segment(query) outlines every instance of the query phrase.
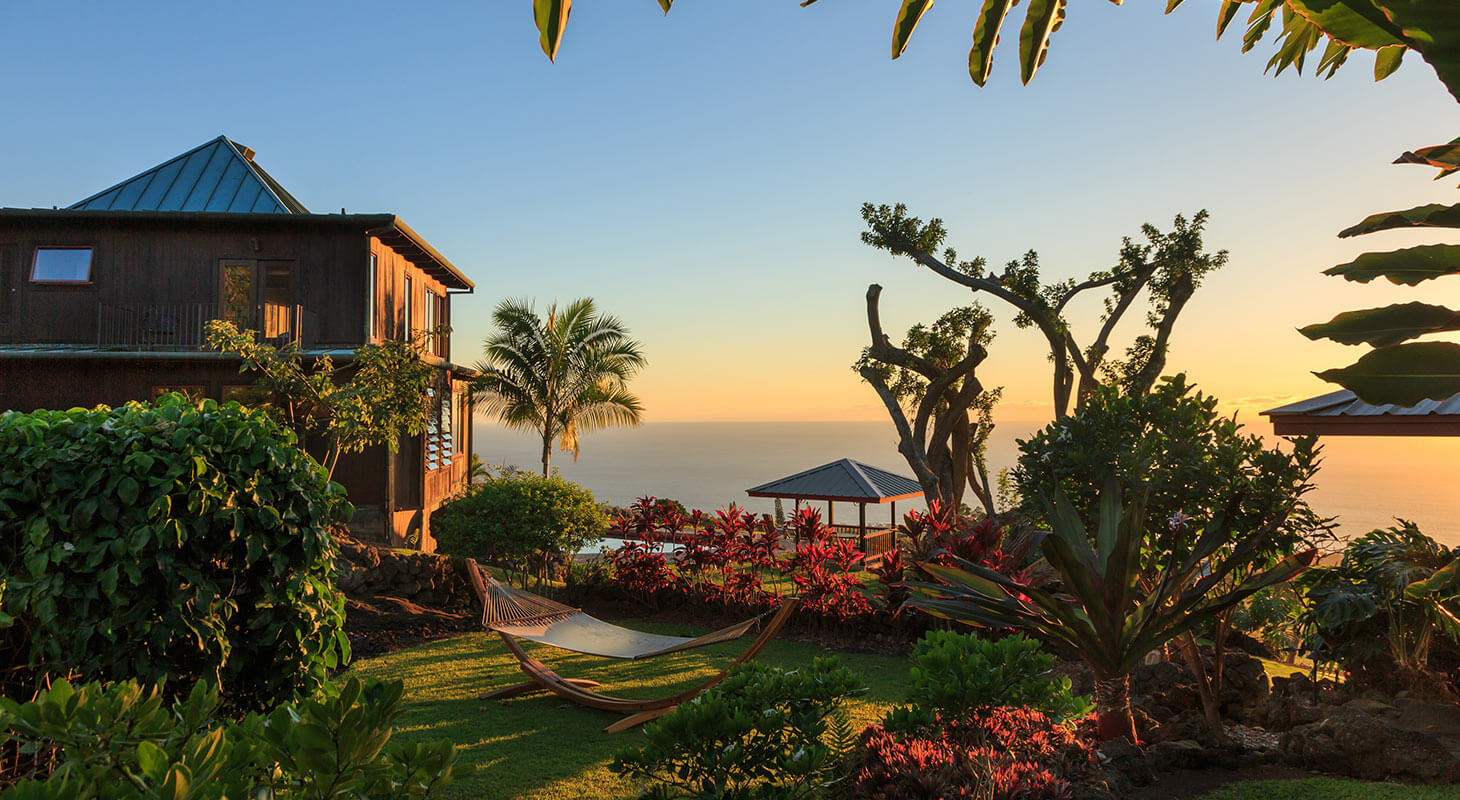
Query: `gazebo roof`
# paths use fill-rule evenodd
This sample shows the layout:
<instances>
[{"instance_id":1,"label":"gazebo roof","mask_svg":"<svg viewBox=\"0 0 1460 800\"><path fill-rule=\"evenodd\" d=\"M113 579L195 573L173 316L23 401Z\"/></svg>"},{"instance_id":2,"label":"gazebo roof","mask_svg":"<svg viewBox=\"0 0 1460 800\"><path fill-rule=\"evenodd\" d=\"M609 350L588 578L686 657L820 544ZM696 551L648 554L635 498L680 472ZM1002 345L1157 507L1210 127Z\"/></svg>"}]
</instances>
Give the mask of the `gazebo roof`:
<instances>
[{"instance_id":1,"label":"gazebo roof","mask_svg":"<svg viewBox=\"0 0 1460 800\"><path fill-rule=\"evenodd\" d=\"M1342 390L1261 412L1273 422L1275 433L1282 435L1318 434L1323 435L1414 436L1460 435L1460 393L1440 401L1424 400L1412 407L1367 404L1361 401L1350 390Z\"/></svg>"},{"instance_id":2,"label":"gazebo roof","mask_svg":"<svg viewBox=\"0 0 1460 800\"><path fill-rule=\"evenodd\" d=\"M772 497L864 503L881 503L914 498L923 496L922 487L916 480L850 459L842 459L748 489L747 494L753 497Z\"/></svg>"}]
</instances>

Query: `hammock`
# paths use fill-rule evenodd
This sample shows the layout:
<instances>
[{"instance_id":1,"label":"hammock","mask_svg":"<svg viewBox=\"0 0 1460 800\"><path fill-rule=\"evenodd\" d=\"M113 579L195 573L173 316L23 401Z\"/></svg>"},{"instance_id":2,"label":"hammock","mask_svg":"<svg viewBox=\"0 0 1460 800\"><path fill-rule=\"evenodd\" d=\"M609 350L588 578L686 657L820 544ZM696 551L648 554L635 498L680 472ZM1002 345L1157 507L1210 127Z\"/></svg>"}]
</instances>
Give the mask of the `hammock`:
<instances>
[{"instance_id":1,"label":"hammock","mask_svg":"<svg viewBox=\"0 0 1460 800\"><path fill-rule=\"evenodd\" d=\"M599 683L578 679L564 678L529 656L517 641L521 639L579 653L618 659L638 660L732 640L760 624L765 614L699 637L680 637L651 634L623 628L590 616L578 609L502 584L471 560L466 560L470 579L483 605L483 626L499 635L519 661L520 667L532 680L486 693L481 699L500 699L545 690L590 707L632 715L604 729L611 733L627 729L672 711L676 706L721 682L733 666L754 657L769 643L797 605L795 598L785 601L748 649L726 668L698 686L672 697L649 700L621 699L591 691Z\"/></svg>"}]
</instances>

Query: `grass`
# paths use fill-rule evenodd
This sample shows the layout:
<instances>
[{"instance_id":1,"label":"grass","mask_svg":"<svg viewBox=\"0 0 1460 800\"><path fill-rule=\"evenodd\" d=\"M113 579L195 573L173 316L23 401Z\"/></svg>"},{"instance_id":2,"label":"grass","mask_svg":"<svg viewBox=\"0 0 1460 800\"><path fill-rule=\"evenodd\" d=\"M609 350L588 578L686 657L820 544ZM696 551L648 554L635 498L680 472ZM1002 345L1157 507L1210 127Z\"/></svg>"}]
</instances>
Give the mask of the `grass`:
<instances>
[{"instance_id":1,"label":"grass","mask_svg":"<svg viewBox=\"0 0 1460 800\"><path fill-rule=\"evenodd\" d=\"M1456 786L1410 786L1333 778L1308 778L1293 780L1274 780L1233 783L1201 796L1198 800L1455 800L1458 791Z\"/></svg>"},{"instance_id":2,"label":"grass","mask_svg":"<svg viewBox=\"0 0 1460 800\"><path fill-rule=\"evenodd\" d=\"M477 700L482 692L521 681L516 661L496 636L483 633L428 644L357 663L351 671L359 676L403 680L407 691L395 735L402 741L448 738L462 749L461 762L477 766L477 773L441 792L442 798L571 798L585 800L635 797L640 788L610 773L606 767L616 750L637 742L637 731L607 735L600 729L619 718L616 714L587 709L543 693L497 702ZM603 691L617 696L647 698L671 694L710 676L738 655L746 644L743 640L637 662L616 661L529 645L530 653L564 676L588 678L604 683ZM870 691L854 700L849 710L856 727L876 721L890 707L903 699L910 663L906 657L839 653L842 663L857 673ZM814 645L776 640L763 651L758 661L786 668L808 665L813 657L830 654ZM656 633L689 634L704 632L680 626L628 621L627 626Z\"/></svg>"}]
</instances>

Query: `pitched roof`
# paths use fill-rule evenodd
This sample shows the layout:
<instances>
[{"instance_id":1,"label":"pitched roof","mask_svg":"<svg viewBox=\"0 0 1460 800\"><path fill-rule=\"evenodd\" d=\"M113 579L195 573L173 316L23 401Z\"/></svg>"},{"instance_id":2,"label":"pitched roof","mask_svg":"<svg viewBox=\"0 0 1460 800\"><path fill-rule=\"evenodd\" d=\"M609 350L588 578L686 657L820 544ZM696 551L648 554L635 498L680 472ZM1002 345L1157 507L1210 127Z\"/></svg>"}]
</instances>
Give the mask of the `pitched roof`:
<instances>
[{"instance_id":1,"label":"pitched roof","mask_svg":"<svg viewBox=\"0 0 1460 800\"><path fill-rule=\"evenodd\" d=\"M1318 434L1323 435L1460 435L1460 393L1440 401L1424 400L1412 407L1367 404L1358 399L1352 391L1341 390L1261 412L1273 423L1276 433L1284 435Z\"/></svg>"},{"instance_id":2,"label":"pitched roof","mask_svg":"<svg viewBox=\"0 0 1460 800\"><path fill-rule=\"evenodd\" d=\"M141 211L169 211L306 214L310 212L253 160L254 150L220 136L73 205L70 209Z\"/></svg>"},{"instance_id":3,"label":"pitched roof","mask_svg":"<svg viewBox=\"0 0 1460 800\"><path fill-rule=\"evenodd\" d=\"M774 497L880 503L923 496L922 486L915 480L850 459L842 459L749 489L749 496Z\"/></svg>"}]
</instances>

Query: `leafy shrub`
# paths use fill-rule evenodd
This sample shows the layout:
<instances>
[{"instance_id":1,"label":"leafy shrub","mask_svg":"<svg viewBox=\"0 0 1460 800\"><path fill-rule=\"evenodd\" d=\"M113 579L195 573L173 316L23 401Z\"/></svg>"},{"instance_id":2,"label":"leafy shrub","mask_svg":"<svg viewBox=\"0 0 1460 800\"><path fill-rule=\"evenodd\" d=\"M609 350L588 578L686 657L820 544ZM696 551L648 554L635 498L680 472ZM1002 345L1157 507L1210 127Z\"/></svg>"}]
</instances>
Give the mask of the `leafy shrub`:
<instances>
[{"instance_id":1,"label":"leafy shrub","mask_svg":"<svg viewBox=\"0 0 1460 800\"><path fill-rule=\"evenodd\" d=\"M218 684L230 705L256 709L310 694L350 653L342 628L344 597L333 586L334 547L327 528L350 512L341 487L328 481L321 467L294 445L294 436L260 412L207 400L197 404L175 393L148 405L133 402L119 408L0 414L0 574L7 575L0 625L12 624L11 638L18 646L7 654L40 673L106 680L134 678L150 683L166 678L180 692L200 680Z\"/></svg>"},{"instance_id":2,"label":"leafy shrub","mask_svg":"<svg viewBox=\"0 0 1460 800\"><path fill-rule=\"evenodd\" d=\"M661 797L684 796L699 798L810 798L836 778L844 757L850 754L855 739L841 709L846 698L862 691L856 676L832 657L815 659L809 669L788 672L751 662L734 667L725 682L646 727L643 747L628 747L617 753L609 769L620 775L658 782L652 791Z\"/></svg>"},{"instance_id":3,"label":"leafy shrub","mask_svg":"<svg viewBox=\"0 0 1460 800\"><path fill-rule=\"evenodd\" d=\"M609 561L612 566L615 579L623 590L638 599L647 599L676 586L676 577L665 556L656 550L654 543L629 542L609 555Z\"/></svg>"},{"instance_id":4,"label":"leafy shrub","mask_svg":"<svg viewBox=\"0 0 1460 800\"><path fill-rule=\"evenodd\" d=\"M466 494L447 503L433 514L431 526L440 552L479 560L522 573L542 575L549 565L578 552L587 542L603 537L608 521L589 491L555 474L549 477L509 468L469 490Z\"/></svg>"},{"instance_id":5,"label":"leafy shrub","mask_svg":"<svg viewBox=\"0 0 1460 800\"><path fill-rule=\"evenodd\" d=\"M798 543L795 557L783 567L798 588L803 608L826 617L844 621L861 615L870 614L873 609L862 590L862 586L853 573L864 558L851 542L839 539L828 527L811 540Z\"/></svg>"},{"instance_id":6,"label":"leafy shrub","mask_svg":"<svg viewBox=\"0 0 1460 800\"><path fill-rule=\"evenodd\" d=\"M1096 520L1099 492L1112 473L1121 485L1145 487L1147 517L1173 523L1158 531L1152 553L1173 550L1184 555L1194 540L1176 520L1206 520L1221 511L1235 530L1258 530L1274 518L1283 518L1263 547L1274 554L1285 555L1307 547L1302 540L1326 529L1303 498L1319 465L1316 437L1297 437L1289 450L1267 449L1259 435L1243 433L1236 419L1219 415L1216 398L1201 394L1180 375L1161 379L1148 395L1129 395L1111 387L1098 387L1076 412L1054 422L1019 444L1020 455L1014 477L1027 514L1043 518L1042 500L1063 491L1081 519Z\"/></svg>"},{"instance_id":7,"label":"leafy shrub","mask_svg":"<svg viewBox=\"0 0 1460 800\"><path fill-rule=\"evenodd\" d=\"M896 732L874 724L861 733L854 796L891 800L921 800L925 798L977 798L981 800L1039 800L1068 797L1072 782L1082 777L1095 766L1094 749L1067 727L1053 721L1039 711L1026 708L991 707L983 709L958 724L939 719L932 727L913 732Z\"/></svg>"},{"instance_id":8,"label":"leafy shrub","mask_svg":"<svg viewBox=\"0 0 1460 800\"><path fill-rule=\"evenodd\" d=\"M983 639L974 635L949 631L930 631L915 644L912 656L914 662L907 698L913 708L929 717L935 714L946 721L968 718L981 708L1002 706L1027 707L1044 713L1057 723L1087 715L1093 707L1088 698L1072 694L1070 678L1048 676L1056 657L1041 650L1038 642L1020 635L1011 635L998 640Z\"/></svg>"},{"instance_id":9,"label":"leafy shrub","mask_svg":"<svg viewBox=\"0 0 1460 800\"><path fill-rule=\"evenodd\" d=\"M1399 519L1399 525L1373 531L1349 543L1338 566L1314 568L1298 579L1306 606L1299 623L1309 633L1316 658L1341 665L1359 682L1394 687L1396 677L1402 682L1421 680L1428 667L1429 652L1437 635L1460 641L1460 586L1452 586L1441 592L1405 594L1410 584L1430 578L1460 555L1421 532L1413 522Z\"/></svg>"},{"instance_id":10,"label":"leafy shrub","mask_svg":"<svg viewBox=\"0 0 1460 800\"><path fill-rule=\"evenodd\" d=\"M403 689L402 683L362 683L353 677L341 688L328 687L317 699L277 708L266 716L251 713L238 722L218 716L218 692L198 682L186 699L167 709L159 686L145 689L130 680L107 687L95 682L74 688L63 680L25 704L0 698L0 741L19 740L23 749L56 747L59 759L52 774L24 780L0 795L5 800L125 800L160 797L196 800L271 796L275 800L328 800L332 798L423 798L465 773L455 766L456 751L449 742L405 745L389 742Z\"/></svg>"}]
</instances>

